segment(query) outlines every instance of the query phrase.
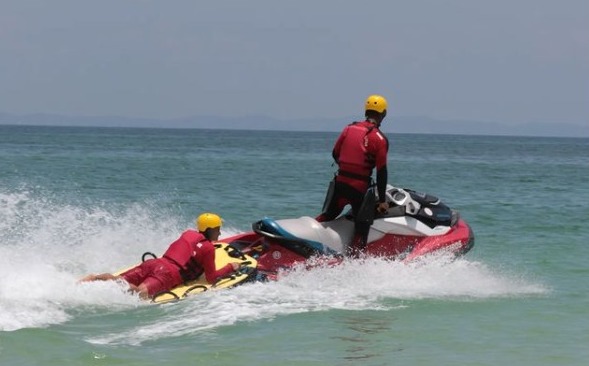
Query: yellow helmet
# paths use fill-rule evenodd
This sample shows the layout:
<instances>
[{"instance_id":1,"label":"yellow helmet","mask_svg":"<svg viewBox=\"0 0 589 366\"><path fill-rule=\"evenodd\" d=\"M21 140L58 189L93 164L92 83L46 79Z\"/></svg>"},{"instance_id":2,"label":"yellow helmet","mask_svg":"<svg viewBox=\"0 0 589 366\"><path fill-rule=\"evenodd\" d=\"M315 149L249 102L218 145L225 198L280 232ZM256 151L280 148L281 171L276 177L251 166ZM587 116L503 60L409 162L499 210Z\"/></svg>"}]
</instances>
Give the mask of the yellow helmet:
<instances>
[{"instance_id":1,"label":"yellow helmet","mask_svg":"<svg viewBox=\"0 0 589 366\"><path fill-rule=\"evenodd\" d=\"M365 111L371 110L380 113L384 113L387 109L387 102L385 98L383 96L379 95L370 95L366 100L365 107Z\"/></svg>"},{"instance_id":2,"label":"yellow helmet","mask_svg":"<svg viewBox=\"0 0 589 366\"><path fill-rule=\"evenodd\" d=\"M199 232L204 232L207 230L205 229L221 227L222 223L221 217L215 214L211 213L202 213L196 220L196 226Z\"/></svg>"}]
</instances>

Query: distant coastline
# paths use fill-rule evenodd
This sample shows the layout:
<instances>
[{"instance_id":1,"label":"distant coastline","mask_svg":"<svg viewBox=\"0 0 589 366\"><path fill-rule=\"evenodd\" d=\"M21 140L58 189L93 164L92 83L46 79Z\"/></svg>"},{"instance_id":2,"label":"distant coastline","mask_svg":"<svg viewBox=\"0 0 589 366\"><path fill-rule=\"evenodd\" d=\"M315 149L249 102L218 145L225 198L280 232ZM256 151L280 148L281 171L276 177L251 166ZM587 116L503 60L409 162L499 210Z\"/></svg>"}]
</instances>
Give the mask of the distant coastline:
<instances>
[{"instance_id":1,"label":"distant coastline","mask_svg":"<svg viewBox=\"0 0 589 366\"><path fill-rule=\"evenodd\" d=\"M52 126L95 127L165 128L212 129L270 130L287 131L335 132L341 130L343 125L360 117L351 117L320 119L299 119L285 120L264 116L225 117L209 116L196 116L183 118L165 119L137 118L114 116L71 116L52 114L32 114L20 115L0 113L0 125L29 125ZM558 137L589 137L589 125L584 125L560 123L527 123L515 125L509 125L501 123L459 120L443 120L426 117L410 116L404 117L388 117L383 126L383 131L389 133L444 134L517 136Z\"/></svg>"}]
</instances>

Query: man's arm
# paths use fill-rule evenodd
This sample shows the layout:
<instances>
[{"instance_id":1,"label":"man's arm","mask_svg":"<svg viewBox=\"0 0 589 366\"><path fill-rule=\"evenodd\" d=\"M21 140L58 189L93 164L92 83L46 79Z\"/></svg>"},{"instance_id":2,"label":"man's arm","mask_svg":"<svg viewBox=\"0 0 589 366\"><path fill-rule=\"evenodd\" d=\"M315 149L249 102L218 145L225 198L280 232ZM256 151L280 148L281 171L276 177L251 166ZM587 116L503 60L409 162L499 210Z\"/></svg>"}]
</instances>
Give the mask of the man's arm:
<instances>
[{"instance_id":1,"label":"man's arm","mask_svg":"<svg viewBox=\"0 0 589 366\"><path fill-rule=\"evenodd\" d=\"M218 270L216 270L215 259L215 247L211 244L209 245L205 245L202 251L201 262L207 282L214 283L218 278L226 275L236 270L236 267L239 268L239 263L230 263Z\"/></svg>"},{"instance_id":2,"label":"man's arm","mask_svg":"<svg viewBox=\"0 0 589 366\"><path fill-rule=\"evenodd\" d=\"M101 281L105 281L116 280L120 278L120 276L115 276L109 273L103 273L101 274L91 274L84 277L79 280L78 282L88 282Z\"/></svg>"},{"instance_id":3,"label":"man's arm","mask_svg":"<svg viewBox=\"0 0 589 366\"><path fill-rule=\"evenodd\" d=\"M376 179L377 185L377 189L379 200L378 211L381 213L385 213L388 208L386 204L386 188L388 181L387 156L389 147L388 140L380 131L377 131L375 135L375 144L376 148L375 155Z\"/></svg>"}]
</instances>

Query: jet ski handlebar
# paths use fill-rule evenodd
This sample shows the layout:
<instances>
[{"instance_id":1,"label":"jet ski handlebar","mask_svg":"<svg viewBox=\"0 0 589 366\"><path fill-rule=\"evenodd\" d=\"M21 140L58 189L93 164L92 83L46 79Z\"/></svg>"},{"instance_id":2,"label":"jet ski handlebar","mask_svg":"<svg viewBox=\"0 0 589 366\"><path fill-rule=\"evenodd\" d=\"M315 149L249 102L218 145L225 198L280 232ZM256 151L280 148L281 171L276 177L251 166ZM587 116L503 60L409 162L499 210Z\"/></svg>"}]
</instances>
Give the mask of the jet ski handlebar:
<instances>
[{"instance_id":1,"label":"jet ski handlebar","mask_svg":"<svg viewBox=\"0 0 589 366\"><path fill-rule=\"evenodd\" d=\"M392 188L386 192L387 201L391 202L398 206L403 206L408 214L412 215L416 215L421 207L420 203L416 201L412 198L410 193L400 188Z\"/></svg>"}]
</instances>

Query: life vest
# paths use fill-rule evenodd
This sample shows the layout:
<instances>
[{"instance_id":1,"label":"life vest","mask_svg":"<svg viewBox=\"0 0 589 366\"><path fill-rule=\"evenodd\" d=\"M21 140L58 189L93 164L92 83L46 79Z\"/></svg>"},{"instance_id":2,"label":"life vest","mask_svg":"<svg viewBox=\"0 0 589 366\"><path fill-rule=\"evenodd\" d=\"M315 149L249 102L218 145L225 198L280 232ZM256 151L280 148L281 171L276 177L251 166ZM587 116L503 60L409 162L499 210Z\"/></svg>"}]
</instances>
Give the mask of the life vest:
<instances>
[{"instance_id":1,"label":"life vest","mask_svg":"<svg viewBox=\"0 0 589 366\"><path fill-rule=\"evenodd\" d=\"M168 250L164 253L163 257L178 267L181 276L184 281L188 281L198 278L203 272L202 266L195 260L194 256L199 249L197 244L208 239L202 234L193 230L186 230L178 239L169 246Z\"/></svg>"},{"instance_id":2,"label":"life vest","mask_svg":"<svg viewBox=\"0 0 589 366\"><path fill-rule=\"evenodd\" d=\"M338 161L339 169L338 174L344 176L355 179L369 181L375 164L374 157L368 153L369 134L377 127L372 124L363 122L355 122L348 125L346 135L339 152Z\"/></svg>"}]
</instances>

